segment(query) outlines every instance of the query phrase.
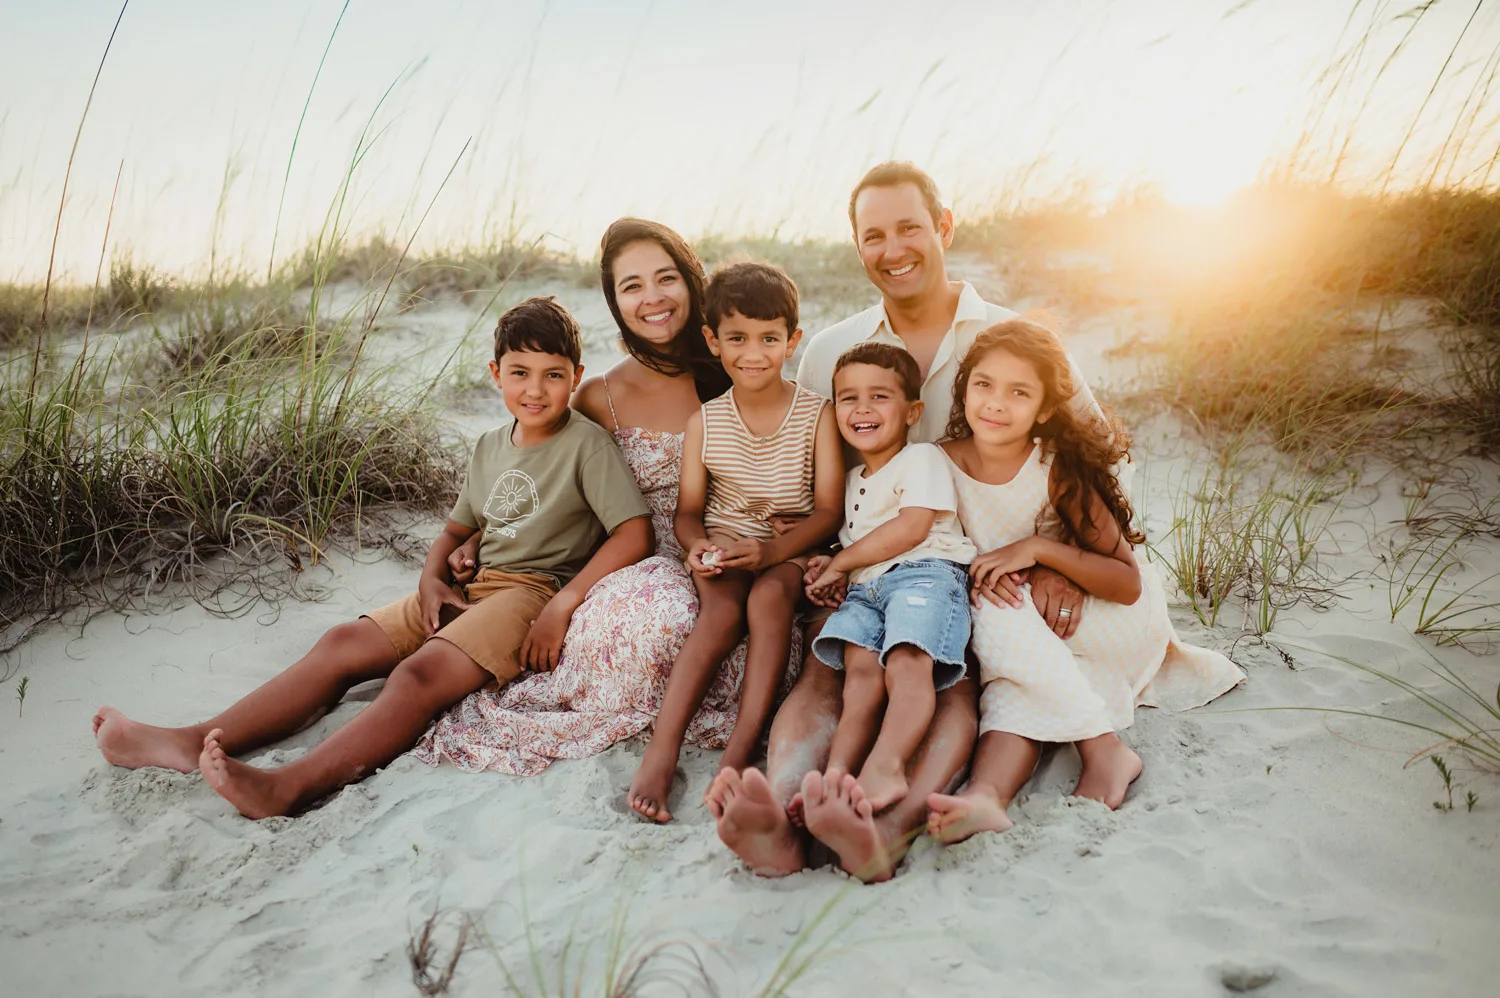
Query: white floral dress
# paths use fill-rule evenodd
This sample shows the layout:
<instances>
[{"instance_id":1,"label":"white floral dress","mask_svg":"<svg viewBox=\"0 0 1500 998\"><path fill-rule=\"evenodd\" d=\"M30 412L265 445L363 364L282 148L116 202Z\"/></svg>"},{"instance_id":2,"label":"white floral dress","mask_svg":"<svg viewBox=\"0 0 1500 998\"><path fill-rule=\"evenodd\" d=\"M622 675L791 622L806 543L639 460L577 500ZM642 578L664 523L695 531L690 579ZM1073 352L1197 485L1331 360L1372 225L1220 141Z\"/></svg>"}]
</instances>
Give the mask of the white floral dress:
<instances>
[{"instance_id":1,"label":"white floral dress","mask_svg":"<svg viewBox=\"0 0 1500 998\"><path fill-rule=\"evenodd\" d=\"M698 598L673 529L681 462L682 435L640 428L618 428L613 433L652 513L657 555L608 575L593 587L572 618L558 667L550 673L524 674L501 689L487 688L470 695L439 718L411 752L430 765L446 759L470 773L490 769L516 775L535 775L557 759L589 757L650 727L659 711L671 666L698 616ZM688 742L708 748L723 748L735 724L747 645L742 641L724 662L685 737ZM800 631L795 629L783 693L789 688L801 659Z\"/></svg>"},{"instance_id":2,"label":"white floral dress","mask_svg":"<svg viewBox=\"0 0 1500 998\"><path fill-rule=\"evenodd\" d=\"M1170 620L1163 586L1154 566L1140 558L1142 595L1129 606L1086 595L1078 630L1065 643L1036 611L1026 585L1023 607L998 607L984 600L975 612L971 646L978 660L982 684L980 730L1012 732L1037 741L1066 742L1081 740L1130 727L1136 706L1157 706L1180 711L1207 703L1244 680L1244 673L1223 654L1181 643ZM1015 477L1008 483L993 486L973 479L949 459L962 524L981 552L987 552L1036 534L1038 522L1056 521L1049 494L1050 461L1039 442Z\"/></svg>"}]
</instances>

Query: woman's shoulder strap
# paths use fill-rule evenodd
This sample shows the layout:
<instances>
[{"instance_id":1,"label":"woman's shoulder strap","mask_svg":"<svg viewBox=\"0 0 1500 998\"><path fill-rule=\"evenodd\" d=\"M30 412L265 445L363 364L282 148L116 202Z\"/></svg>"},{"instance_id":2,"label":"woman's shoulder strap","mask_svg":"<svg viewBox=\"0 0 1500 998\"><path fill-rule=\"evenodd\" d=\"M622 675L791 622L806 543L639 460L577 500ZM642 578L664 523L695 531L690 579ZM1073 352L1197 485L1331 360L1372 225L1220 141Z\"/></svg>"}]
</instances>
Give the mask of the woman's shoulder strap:
<instances>
[{"instance_id":1,"label":"woman's shoulder strap","mask_svg":"<svg viewBox=\"0 0 1500 998\"><path fill-rule=\"evenodd\" d=\"M611 419L613 425L613 429L618 430L620 427L619 421L614 408L606 374L601 374L600 378L604 393L607 406Z\"/></svg>"}]
</instances>

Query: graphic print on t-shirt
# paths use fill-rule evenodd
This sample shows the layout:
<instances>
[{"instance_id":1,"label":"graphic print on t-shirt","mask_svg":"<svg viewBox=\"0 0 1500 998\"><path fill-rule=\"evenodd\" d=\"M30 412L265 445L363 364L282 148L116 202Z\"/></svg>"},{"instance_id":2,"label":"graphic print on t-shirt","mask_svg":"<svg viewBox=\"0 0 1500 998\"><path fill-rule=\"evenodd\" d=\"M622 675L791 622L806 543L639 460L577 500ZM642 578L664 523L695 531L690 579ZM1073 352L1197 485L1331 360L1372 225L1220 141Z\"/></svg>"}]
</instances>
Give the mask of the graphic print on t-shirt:
<instances>
[{"instance_id":1,"label":"graphic print on t-shirt","mask_svg":"<svg viewBox=\"0 0 1500 998\"><path fill-rule=\"evenodd\" d=\"M485 531L496 531L510 538L516 537L515 525L536 514L540 504L539 496L535 481L523 471L512 469L504 472L496 479L482 513L489 522Z\"/></svg>"}]
</instances>

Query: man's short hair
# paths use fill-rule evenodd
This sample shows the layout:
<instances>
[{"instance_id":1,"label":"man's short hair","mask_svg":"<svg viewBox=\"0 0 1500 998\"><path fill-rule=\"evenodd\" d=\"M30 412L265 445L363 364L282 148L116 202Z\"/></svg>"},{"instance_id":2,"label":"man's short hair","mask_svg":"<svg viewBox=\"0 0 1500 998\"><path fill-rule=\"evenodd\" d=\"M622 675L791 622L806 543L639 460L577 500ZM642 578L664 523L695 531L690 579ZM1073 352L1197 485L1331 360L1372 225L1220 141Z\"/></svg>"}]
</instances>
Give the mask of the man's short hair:
<instances>
[{"instance_id":1,"label":"man's short hair","mask_svg":"<svg viewBox=\"0 0 1500 998\"><path fill-rule=\"evenodd\" d=\"M773 264L755 261L742 261L719 266L709 278L705 295L705 322L716 334L723 319L733 312L752 319L767 321L784 318L788 334L798 328L799 298L796 286L782 268Z\"/></svg>"},{"instance_id":2,"label":"man's short hair","mask_svg":"<svg viewBox=\"0 0 1500 998\"><path fill-rule=\"evenodd\" d=\"M916 186L936 226L940 223L943 207L939 190L933 179L924 171L908 161L887 161L872 168L863 176L850 195L848 210L851 227L858 232L855 216L856 201L863 190L870 187L893 187L908 183Z\"/></svg>"},{"instance_id":3,"label":"man's short hair","mask_svg":"<svg viewBox=\"0 0 1500 998\"><path fill-rule=\"evenodd\" d=\"M920 400L921 390L921 376L917 363L908 351L890 344L871 342L858 344L843 352L836 361L833 375L835 386L839 371L852 364L868 364L888 370L897 375L908 402Z\"/></svg>"},{"instance_id":4,"label":"man's short hair","mask_svg":"<svg viewBox=\"0 0 1500 998\"><path fill-rule=\"evenodd\" d=\"M576 366L581 360L581 330L574 317L552 296L530 298L510 308L499 318L494 335L494 358L498 364L504 353L511 351L528 351L566 356Z\"/></svg>"}]
</instances>

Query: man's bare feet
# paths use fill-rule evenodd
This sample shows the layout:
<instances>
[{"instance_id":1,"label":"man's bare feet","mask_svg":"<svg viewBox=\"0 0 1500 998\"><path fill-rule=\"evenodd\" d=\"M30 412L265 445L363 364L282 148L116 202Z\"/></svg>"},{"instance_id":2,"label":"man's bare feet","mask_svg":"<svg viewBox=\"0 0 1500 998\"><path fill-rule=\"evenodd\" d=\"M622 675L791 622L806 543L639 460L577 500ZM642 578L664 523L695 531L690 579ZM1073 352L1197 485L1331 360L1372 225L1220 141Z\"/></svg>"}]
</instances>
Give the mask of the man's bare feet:
<instances>
[{"instance_id":1,"label":"man's bare feet","mask_svg":"<svg viewBox=\"0 0 1500 998\"><path fill-rule=\"evenodd\" d=\"M1112 733L1089 740L1079 745L1084 767L1073 795L1102 802L1112 809L1118 809L1123 803L1129 787L1141 774L1143 767L1141 757Z\"/></svg>"},{"instance_id":2,"label":"man's bare feet","mask_svg":"<svg viewBox=\"0 0 1500 998\"><path fill-rule=\"evenodd\" d=\"M873 811L877 813L905 798L909 792L909 786L905 776L904 765L899 759L889 763L877 760L867 760L861 770L857 783Z\"/></svg>"},{"instance_id":3,"label":"man's bare feet","mask_svg":"<svg viewBox=\"0 0 1500 998\"><path fill-rule=\"evenodd\" d=\"M893 865L874 821L872 807L853 777L846 774L836 781L827 780L821 773L811 772L803 780L804 811L809 832L839 856L841 869L867 883L887 880L893 875Z\"/></svg>"},{"instance_id":4,"label":"man's bare feet","mask_svg":"<svg viewBox=\"0 0 1500 998\"><path fill-rule=\"evenodd\" d=\"M1003 832L1013 827L1013 821L1009 818L1003 803L990 792L971 788L958 795L932 794L928 796L929 813L927 823L928 834L934 839L945 844L956 844L982 831Z\"/></svg>"},{"instance_id":5,"label":"man's bare feet","mask_svg":"<svg viewBox=\"0 0 1500 998\"><path fill-rule=\"evenodd\" d=\"M776 800L764 775L758 769L748 768L742 774L730 769L722 769L709 789L705 804L716 819L719 837L757 876L778 877L799 871L807 866L801 837L791 824L785 810Z\"/></svg>"},{"instance_id":6,"label":"man's bare feet","mask_svg":"<svg viewBox=\"0 0 1500 998\"><path fill-rule=\"evenodd\" d=\"M198 763L198 767L211 787L223 796L244 816L254 819L289 814L295 804L273 774L238 761L226 755L218 740L222 735L222 730L215 728L205 737Z\"/></svg>"},{"instance_id":7,"label":"man's bare feet","mask_svg":"<svg viewBox=\"0 0 1500 998\"><path fill-rule=\"evenodd\" d=\"M658 747L654 739L647 747L643 760L634 777L628 792L628 801L631 808L644 817L658 823L667 823L672 820L668 805L668 798L676 767L676 759L664 751L652 751Z\"/></svg>"},{"instance_id":8,"label":"man's bare feet","mask_svg":"<svg viewBox=\"0 0 1500 998\"><path fill-rule=\"evenodd\" d=\"M130 720L112 706L101 706L93 717L93 731L102 754L109 764L131 769L153 766L189 773L197 769L201 742L190 732L150 726Z\"/></svg>"}]
</instances>

